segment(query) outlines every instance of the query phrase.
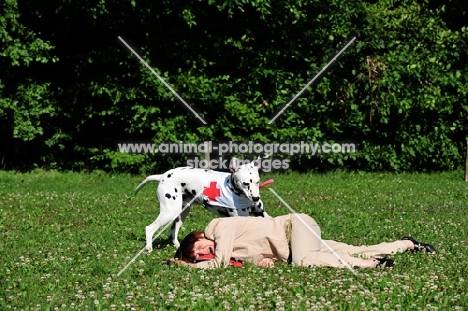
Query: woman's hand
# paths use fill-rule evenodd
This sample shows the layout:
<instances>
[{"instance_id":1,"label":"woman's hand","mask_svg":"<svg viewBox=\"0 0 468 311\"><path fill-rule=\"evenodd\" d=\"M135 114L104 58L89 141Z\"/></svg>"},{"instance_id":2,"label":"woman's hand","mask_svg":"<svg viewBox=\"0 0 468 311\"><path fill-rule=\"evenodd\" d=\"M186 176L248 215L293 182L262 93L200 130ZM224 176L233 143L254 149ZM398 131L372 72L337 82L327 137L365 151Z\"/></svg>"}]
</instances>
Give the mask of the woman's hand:
<instances>
[{"instance_id":1,"label":"woman's hand","mask_svg":"<svg viewBox=\"0 0 468 311\"><path fill-rule=\"evenodd\" d=\"M168 260L168 264L175 264L183 266L196 267L196 264L192 263L188 263L184 261L177 259L172 258Z\"/></svg>"},{"instance_id":2,"label":"woman's hand","mask_svg":"<svg viewBox=\"0 0 468 311\"><path fill-rule=\"evenodd\" d=\"M271 268L274 267L274 262L272 258L264 258L259 262L258 262L257 266L260 267L267 267Z\"/></svg>"}]
</instances>

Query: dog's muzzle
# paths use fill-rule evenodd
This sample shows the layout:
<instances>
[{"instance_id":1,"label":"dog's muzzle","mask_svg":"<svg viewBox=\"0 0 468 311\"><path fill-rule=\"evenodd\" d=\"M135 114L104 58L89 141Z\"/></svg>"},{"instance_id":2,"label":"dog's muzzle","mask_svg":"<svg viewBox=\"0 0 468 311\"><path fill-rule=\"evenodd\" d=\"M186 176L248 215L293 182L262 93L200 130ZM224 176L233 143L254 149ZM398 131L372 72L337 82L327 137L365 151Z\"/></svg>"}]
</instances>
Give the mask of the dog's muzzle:
<instances>
[{"instance_id":1,"label":"dog's muzzle","mask_svg":"<svg viewBox=\"0 0 468 311\"><path fill-rule=\"evenodd\" d=\"M255 203L256 202L260 200L260 197L252 197L252 199Z\"/></svg>"}]
</instances>

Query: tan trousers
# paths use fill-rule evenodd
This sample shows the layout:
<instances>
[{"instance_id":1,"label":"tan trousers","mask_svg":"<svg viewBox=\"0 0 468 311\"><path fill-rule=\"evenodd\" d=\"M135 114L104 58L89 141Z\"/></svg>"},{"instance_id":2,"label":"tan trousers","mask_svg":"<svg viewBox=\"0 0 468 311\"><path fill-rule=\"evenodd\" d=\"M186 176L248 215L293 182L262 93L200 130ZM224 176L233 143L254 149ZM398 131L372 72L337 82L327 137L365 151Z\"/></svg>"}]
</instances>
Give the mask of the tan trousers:
<instances>
[{"instance_id":1,"label":"tan trousers","mask_svg":"<svg viewBox=\"0 0 468 311\"><path fill-rule=\"evenodd\" d=\"M339 242L328 240L321 240L321 232L320 228L313 218L305 214L291 214L291 246L292 260L295 265L306 266L326 266L342 268L346 267L345 262L352 267L359 267L363 259L368 258L376 258L390 255L407 250L406 242L398 241L387 243L381 243L376 245L362 246L354 246Z\"/></svg>"}]
</instances>

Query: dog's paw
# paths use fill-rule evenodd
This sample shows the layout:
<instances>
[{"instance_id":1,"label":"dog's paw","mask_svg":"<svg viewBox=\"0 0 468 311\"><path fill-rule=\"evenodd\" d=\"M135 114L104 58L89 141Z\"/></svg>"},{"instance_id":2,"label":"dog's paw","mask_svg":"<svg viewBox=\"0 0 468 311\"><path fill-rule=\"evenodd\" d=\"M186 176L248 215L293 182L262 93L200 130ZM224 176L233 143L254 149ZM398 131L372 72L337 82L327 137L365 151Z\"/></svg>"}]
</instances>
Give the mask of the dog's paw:
<instances>
[{"instance_id":1,"label":"dog's paw","mask_svg":"<svg viewBox=\"0 0 468 311\"><path fill-rule=\"evenodd\" d=\"M181 247L180 246L180 245L179 241L175 240L177 241L173 241L173 245L177 248Z\"/></svg>"},{"instance_id":2,"label":"dog's paw","mask_svg":"<svg viewBox=\"0 0 468 311\"><path fill-rule=\"evenodd\" d=\"M148 253L150 253L154 250L153 249L152 245L147 245L145 248Z\"/></svg>"},{"instance_id":3,"label":"dog's paw","mask_svg":"<svg viewBox=\"0 0 468 311\"><path fill-rule=\"evenodd\" d=\"M252 216L253 215L257 217L265 217L265 214L267 214L263 211L259 212L252 212Z\"/></svg>"}]
</instances>

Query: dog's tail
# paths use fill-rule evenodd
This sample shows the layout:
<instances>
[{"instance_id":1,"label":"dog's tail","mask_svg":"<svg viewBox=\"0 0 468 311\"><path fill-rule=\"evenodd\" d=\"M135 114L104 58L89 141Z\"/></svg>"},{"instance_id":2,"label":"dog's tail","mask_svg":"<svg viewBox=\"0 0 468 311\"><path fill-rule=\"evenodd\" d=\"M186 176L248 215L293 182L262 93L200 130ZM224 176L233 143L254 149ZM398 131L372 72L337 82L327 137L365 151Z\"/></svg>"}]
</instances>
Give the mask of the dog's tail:
<instances>
[{"instance_id":1,"label":"dog's tail","mask_svg":"<svg viewBox=\"0 0 468 311\"><path fill-rule=\"evenodd\" d=\"M161 175L152 175L148 176L145 180L138 185L134 191L134 195L136 195L137 194L139 190L145 186L147 182L151 182L155 181L159 182L160 180L163 176L163 174L159 174Z\"/></svg>"}]
</instances>

